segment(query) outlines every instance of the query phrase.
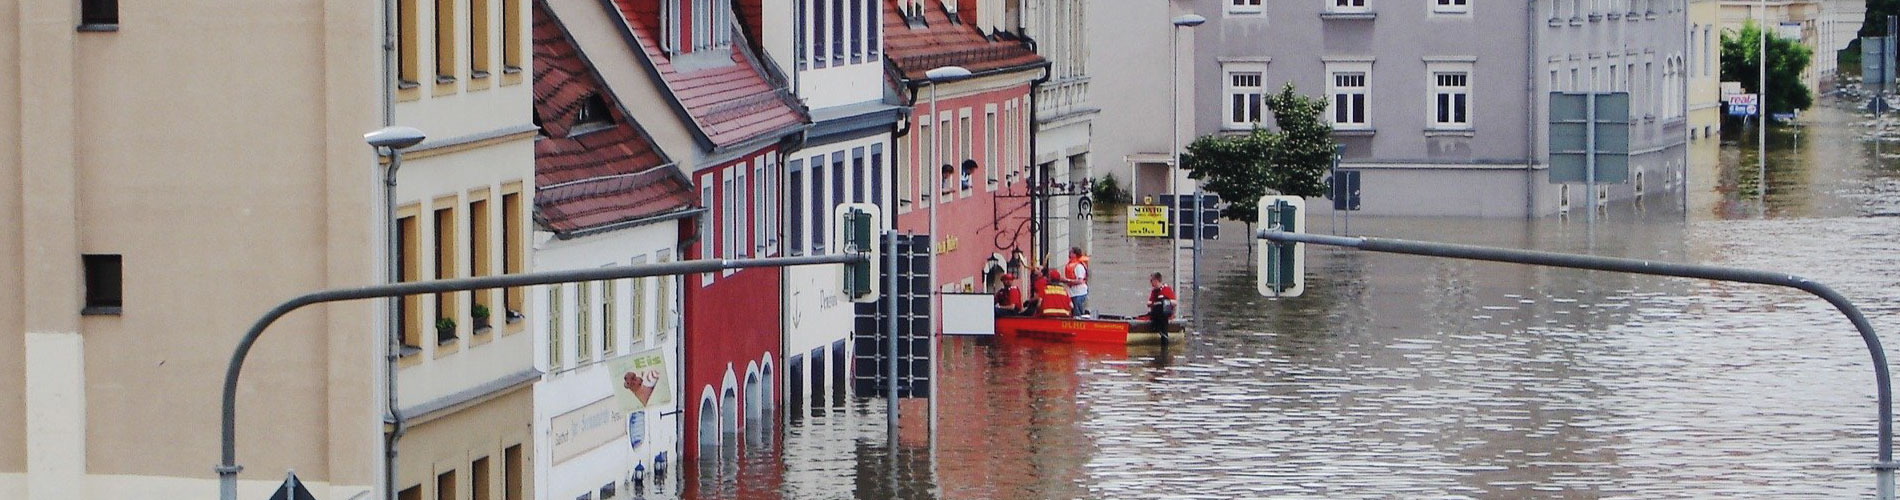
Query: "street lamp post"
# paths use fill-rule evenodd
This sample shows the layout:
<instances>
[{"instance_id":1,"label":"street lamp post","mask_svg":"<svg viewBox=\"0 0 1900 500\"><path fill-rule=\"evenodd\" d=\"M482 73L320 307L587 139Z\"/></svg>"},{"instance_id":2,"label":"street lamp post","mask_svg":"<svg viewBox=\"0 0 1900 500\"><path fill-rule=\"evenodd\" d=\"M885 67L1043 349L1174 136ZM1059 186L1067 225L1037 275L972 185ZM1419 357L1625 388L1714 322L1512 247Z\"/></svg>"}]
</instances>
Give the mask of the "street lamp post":
<instances>
[{"instance_id":1,"label":"street lamp post","mask_svg":"<svg viewBox=\"0 0 1900 500\"><path fill-rule=\"evenodd\" d=\"M1767 187L1765 160L1766 156L1766 129L1768 113L1768 105L1766 79L1766 70L1768 62L1766 41L1769 33L1767 24L1768 16L1768 0L1760 0L1760 25L1758 29L1759 54L1758 61L1759 71L1757 108L1758 138L1758 194L1764 202L1760 208L1765 216L1766 212L1765 201L1765 194Z\"/></svg>"},{"instance_id":2,"label":"street lamp post","mask_svg":"<svg viewBox=\"0 0 1900 500\"><path fill-rule=\"evenodd\" d=\"M929 237L931 257L928 262L931 279L930 308L931 325L930 329L931 371L930 384L936 384L936 373L935 351L937 344L937 330L939 314L940 290L935 282L939 278L937 271L938 223L937 210L942 201L943 186L939 183L935 183L928 194L931 201L929 208ZM925 72L926 84L930 91L930 120L934 125L932 139L933 163L943 162L943 156L941 136L944 132L942 123L938 121L937 96L937 84L965 79L972 76L971 72L963 67L951 65L934 68ZM891 375L892 391L888 401L888 425L893 429L897 427L898 405L895 389L896 371L893 364ZM936 411L936 392L933 388L928 399L931 432L933 436ZM939 167L932 166L933 171Z\"/></svg>"},{"instance_id":3,"label":"street lamp post","mask_svg":"<svg viewBox=\"0 0 1900 500\"><path fill-rule=\"evenodd\" d=\"M1172 18L1173 27L1170 33L1171 74L1170 79L1171 86L1170 97L1172 130L1171 135L1171 166L1168 182L1168 192L1173 196L1175 213L1179 213L1181 204L1177 184L1180 173L1180 155L1178 83L1180 76L1178 65L1178 39L1182 28L1192 28L1204 24L1206 20L1203 16L1190 13ZM1196 191L1191 206L1196 216L1194 247L1194 270L1193 283L1195 287L1193 310L1198 312L1199 264L1201 236L1199 215L1200 186L1196 182ZM1180 288L1179 271L1179 234L1173 234L1170 239L1170 273L1174 289L1178 292ZM1199 314L1189 313L1197 318ZM1175 230L1181 226L1177 222Z\"/></svg>"},{"instance_id":4,"label":"street lamp post","mask_svg":"<svg viewBox=\"0 0 1900 500\"><path fill-rule=\"evenodd\" d=\"M419 144L427 137L423 132L411 127L392 126L382 128L364 135L365 141L380 152L386 152L389 158L384 177L384 221L387 225L386 236L386 284L400 283L399 264L399 227L395 210L395 194L401 151ZM397 406L396 366L401 353L401 297L391 297L387 299L385 370L386 422L390 427L385 440L384 497L393 500L395 496L395 462L397 454L397 443L403 435L405 419Z\"/></svg>"}]
</instances>

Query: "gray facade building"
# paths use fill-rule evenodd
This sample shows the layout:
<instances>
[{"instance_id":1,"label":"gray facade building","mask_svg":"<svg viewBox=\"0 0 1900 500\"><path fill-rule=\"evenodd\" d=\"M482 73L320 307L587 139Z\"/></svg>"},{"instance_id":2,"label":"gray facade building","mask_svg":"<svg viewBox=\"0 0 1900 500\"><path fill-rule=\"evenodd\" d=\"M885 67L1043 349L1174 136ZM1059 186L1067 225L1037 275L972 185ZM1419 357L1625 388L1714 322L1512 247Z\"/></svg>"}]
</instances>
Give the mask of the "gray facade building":
<instances>
[{"instance_id":1,"label":"gray facade building","mask_svg":"<svg viewBox=\"0 0 1900 500\"><path fill-rule=\"evenodd\" d=\"M1521 2L1462 0L1326 0L1299 2L1262 0L1200 0L1194 7L1210 21L1195 33L1195 134L1244 133L1257 123L1270 128L1273 116L1262 100L1290 82L1300 94L1326 98L1337 141L1346 146L1342 166L1362 171L1362 213L1380 215L1535 216L1581 210L1590 195L1581 185L1555 185L1547 182L1548 93L1574 91L1629 92L1632 98L1630 184L1599 186L1598 199L1609 201L1649 195L1679 187L1685 158L1686 78L1682 62L1688 27L1683 0L1548 0ZM1314 203L1321 215L1331 203Z\"/></svg>"}]
</instances>

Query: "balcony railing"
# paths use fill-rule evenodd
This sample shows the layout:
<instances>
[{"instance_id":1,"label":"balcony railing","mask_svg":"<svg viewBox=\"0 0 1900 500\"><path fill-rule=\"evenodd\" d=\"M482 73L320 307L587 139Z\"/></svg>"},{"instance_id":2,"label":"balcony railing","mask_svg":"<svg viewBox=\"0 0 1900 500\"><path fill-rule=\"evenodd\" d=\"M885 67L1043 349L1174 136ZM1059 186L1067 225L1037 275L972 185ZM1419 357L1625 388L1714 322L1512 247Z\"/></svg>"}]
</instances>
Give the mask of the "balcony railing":
<instances>
[{"instance_id":1,"label":"balcony railing","mask_svg":"<svg viewBox=\"0 0 1900 500\"><path fill-rule=\"evenodd\" d=\"M1036 112L1038 117L1056 117L1066 115L1089 108L1088 92L1089 78L1085 76L1051 81L1041 86L1038 91Z\"/></svg>"}]
</instances>

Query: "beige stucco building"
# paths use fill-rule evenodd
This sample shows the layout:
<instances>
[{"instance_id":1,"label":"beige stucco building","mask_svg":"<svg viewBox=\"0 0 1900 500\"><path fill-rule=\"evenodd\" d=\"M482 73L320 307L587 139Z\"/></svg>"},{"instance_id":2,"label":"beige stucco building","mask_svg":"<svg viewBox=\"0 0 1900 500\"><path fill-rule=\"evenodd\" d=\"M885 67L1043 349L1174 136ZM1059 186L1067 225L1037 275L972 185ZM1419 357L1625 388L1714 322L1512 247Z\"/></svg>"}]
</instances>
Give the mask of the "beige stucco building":
<instances>
[{"instance_id":1,"label":"beige stucco building","mask_svg":"<svg viewBox=\"0 0 1900 500\"><path fill-rule=\"evenodd\" d=\"M433 137L406 155L397 195L405 219L401 270L411 279L498 273L519 266L534 177L524 2L513 0L401 0L400 68L414 85L385 85L382 2L29 2L0 0L0 66L11 76L0 81L0 222L0 359L0 499L215 498L221 380L238 337L267 308L309 290L379 284L386 274L381 164L361 134L389 123L419 127ZM274 324L252 350L238 387L237 446L241 498L264 498L293 468L319 499L370 498L382 484L384 317L380 303L358 302L305 308ZM477 498L531 485L531 474L519 471L531 420L532 351L517 316L519 297L504 291L409 300L405 348L397 395L408 421L396 478L406 497ZM439 315L457 321L454 338L425 335ZM473 329L475 302L495 309L492 329ZM413 73L433 68L425 82Z\"/></svg>"},{"instance_id":2,"label":"beige stucco building","mask_svg":"<svg viewBox=\"0 0 1900 500\"><path fill-rule=\"evenodd\" d=\"M1866 0L1773 0L1765 2L1757 0L1719 0L1720 30L1739 30L1748 19L1776 29L1784 29L1786 35L1793 35L1793 25L1799 25L1801 42L1813 51L1811 62L1801 79L1814 93L1832 90L1837 71L1835 53L1846 48L1856 37L1865 17ZM1714 42L1719 46L1720 38L1719 32ZM1789 28L1779 28L1788 22Z\"/></svg>"}]
</instances>

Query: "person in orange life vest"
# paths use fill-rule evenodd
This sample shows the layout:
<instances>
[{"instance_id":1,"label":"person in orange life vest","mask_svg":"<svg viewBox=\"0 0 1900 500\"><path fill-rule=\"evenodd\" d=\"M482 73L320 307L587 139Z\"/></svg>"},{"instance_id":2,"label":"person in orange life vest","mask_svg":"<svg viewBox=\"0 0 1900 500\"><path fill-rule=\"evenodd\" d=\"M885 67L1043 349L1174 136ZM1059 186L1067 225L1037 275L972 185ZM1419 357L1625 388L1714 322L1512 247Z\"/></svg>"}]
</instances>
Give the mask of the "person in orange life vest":
<instances>
[{"instance_id":1,"label":"person in orange life vest","mask_svg":"<svg viewBox=\"0 0 1900 500\"><path fill-rule=\"evenodd\" d=\"M1136 318L1148 320L1152 329L1156 332L1162 334L1165 342L1167 327L1175 312L1177 298L1172 288L1164 285L1162 273L1153 273L1150 277L1151 289L1148 300L1149 313Z\"/></svg>"},{"instance_id":2,"label":"person in orange life vest","mask_svg":"<svg viewBox=\"0 0 1900 500\"><path fill-rule=\"evenodd\" d=\"M1047 269L1044 273L1048 276L1040 298L1038 313L1045 317L1069 317L1073 315L1074 311L1071 300L1064 285L1059 282L1059 278L1055 269Z\"/></svg>"},{"instance_id":3,"label":"person in orange life vest","mask_svg":"<svg viewBox=\"0 0 1900 500\"><path fill-rule=\"evenodd\" d=\"M994 294L995 317L1020 316L1023 312L1023 306L1021 290L1017 287L1015 281L1016 277L1012 274L1004 273L1001 277L1002 285Z\"/></svg>"},{"instance_id":4,"label":"person in orange life vest","mask_svg":"<svg viewBox=\"0 0 1900 500\"><path fill-rule=\"evenodd\" d=\"M1088 258L1079 247L1072 247L1070 251L1070 261L1063 267L1063 271L1057 281L1067 286L1066 292L1071 302L1074 314L1078 317L1088 317L1087 301L1089 292L1087 284L1088 278L1087 266Z\"/></svg>"}]
</instances>

